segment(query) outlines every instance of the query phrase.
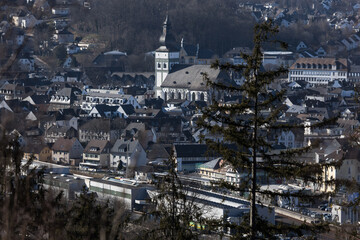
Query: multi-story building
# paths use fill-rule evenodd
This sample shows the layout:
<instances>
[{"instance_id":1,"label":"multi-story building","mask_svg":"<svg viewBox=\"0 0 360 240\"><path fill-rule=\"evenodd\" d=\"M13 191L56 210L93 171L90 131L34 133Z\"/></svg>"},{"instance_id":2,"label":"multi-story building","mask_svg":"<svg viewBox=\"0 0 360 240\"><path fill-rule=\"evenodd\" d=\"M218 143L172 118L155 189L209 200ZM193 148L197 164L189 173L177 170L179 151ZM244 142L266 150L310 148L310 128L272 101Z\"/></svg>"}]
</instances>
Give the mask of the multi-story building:
<instances>
[{"instance_id":1,"label":"multi-story building","mask_svg":"<svg viewBox=\"0 0 360 240\"><path fill-rule=\"evenodd\" d=\"M95 171L102 168L109 168L110 152L111 144L106 140L91 140L87 145L83 153L83 160L84 161L79 164L80 169L87 170L93 170Z\"/></svg>"},{"instance_id":2,"label":"multi-story building","mask_svg":"<svg viewBox=\"0 0 360 240\"><path fill-rule=\"evenodd\" d=\"M72 107L75 102L77 102L78 98L81 97L81 90L73 87L69 88L70 87L66 87L57 92L56 94L51 97L50 101L50 105L49 109L55 111L62 109L67 109Z\"/></svg>"},{"instance_id":3,"label":"multi-story building","mask_svg":"<svg viewBox=\"0 0 360 240\"><path fill-rule=\"evenodd\" d=\"M101 104L105 104L109 106L118 106L127 104L131 104L135 109L138 109L142 107L140 105L137 101L135 97L131 95L127 95L122 93L118 90L108 90L104 91L103 89L91 89L90 91L89 89L87 95L83 97L83 100L81 105L81 109L86 111L89 112L93 109L94 106Z\"/></svg>"},{"instance_id":4,"label":"multi-story building","mask_svg":"<svg viewBox=\"0 0 360 240\"><path fill-rule=\"evenodd\" d=\"M94 118L96 119L89 120L87 121L79 127L79 131L78 133L80 142L85 143L86 143L94 139L99 140L107 140L113 143L118 139L119 139L122 131L121 128L120 123L109 120L111 119L106 119Z\"/></svg>"},{"instance_id":5,"label":"multi-story building","mask_svg":"<svg viewBox=\"0 0 360 240\"><path fill-rule=\"evenodd\" d=\"M110 161L110 168L115 169L120 169L123 167L136 168L134 167L142 166L146 165L147 162L146 157L146 153L144 149L138 140L132 140L118 139L113 146L111 150Z\"/></svg>"},{"instance_id":6,"label":"multi-story building","mask_svg":"<svg viewBox=\"0 0 360 240\"><path fill-rule=\"evenodd\" d=\"M265 51L263 54L263 66L271 69L275 67L283 66L287 67L291 66L294 62L294 56L293 52L287 51Z\"/></svg>"},{"instance_id":7,"label":"multi-story building","mask_svg":"<svg viewBox=\"0 0 360 240\"><path fill-rule=\"evenodd\" d=\"M318 85L325 85L336 80L341 81L348 81L348 63L346 59L326 58L300 58L289 68L288 81L291 82L301 80L303 80L311 84Z\"/></svg>"},{"instance_id":8,"label":"multi-story building","mask_svg":"<svg viewBox=\"0 0 360 240\"><path fill-rule=\"evenodd\" d=\"M81 158L83 152L83 148L80 142L75 138L59 138L54 144L52 148L52 154L53 162L58 163L66 164L77 165L77 163Z\"/></svg>"}]
</instances>

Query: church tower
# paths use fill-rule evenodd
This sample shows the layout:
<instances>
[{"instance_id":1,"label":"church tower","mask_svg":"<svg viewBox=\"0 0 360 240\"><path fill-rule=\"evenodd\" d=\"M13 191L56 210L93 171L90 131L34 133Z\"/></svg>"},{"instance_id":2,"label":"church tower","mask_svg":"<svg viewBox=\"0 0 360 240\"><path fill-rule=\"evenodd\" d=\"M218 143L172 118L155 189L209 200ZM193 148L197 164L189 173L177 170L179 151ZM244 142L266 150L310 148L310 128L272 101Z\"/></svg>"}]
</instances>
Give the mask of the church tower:
<instances>
[{"instance_id":1,"label":"church tower","mask_svg":"<svg viewBox=\"0 0 360 240\"><path fill-rule=\"evenodd\" d=\"M171 24L168 16L167 15L163 25L163 32L159 40L160 46L155 52L155 86L154 90L155 90L156 97L160 97L164 99L164 93L162 92L161 85L170 71L174 64L179 64L179 49L176 44L175 39L171 33Z\"/></svg>"}]
</instances>

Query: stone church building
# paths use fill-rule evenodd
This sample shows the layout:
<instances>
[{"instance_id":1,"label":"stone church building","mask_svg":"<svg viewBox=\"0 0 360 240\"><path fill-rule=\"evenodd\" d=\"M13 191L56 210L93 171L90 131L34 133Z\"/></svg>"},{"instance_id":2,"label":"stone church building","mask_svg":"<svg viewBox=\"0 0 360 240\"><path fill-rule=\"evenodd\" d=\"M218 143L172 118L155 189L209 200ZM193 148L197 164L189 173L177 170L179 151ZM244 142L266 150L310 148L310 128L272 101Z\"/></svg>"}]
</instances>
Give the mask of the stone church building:
<instances>
[{"instance_id":1,"label":"stone church building","mask_svg":"<svg viewBox=\"0 0 360 240\"><path fill-rule=\"evenodd\" d=\"M226 71L211 68L211 65L202 65L204 64L208 64L217 56L213 54L208 54L208 59L197 61L196 60L197 55L194 56L195 60L192 64L184 64L179 60L183 59L184 47L183 42L179 47L176 43L175 39L171 33L171 24L168 15L163 24L163 32L160 38L160 47L155 52L155 91L156 97L160 97L166 101L172 99L180 99L192 101L210 101L211 97L211 94L216 94L210 90L204 78L205 73L211 81L231 85L235 85L235 83Z\"/></svg>"}]
</instances>

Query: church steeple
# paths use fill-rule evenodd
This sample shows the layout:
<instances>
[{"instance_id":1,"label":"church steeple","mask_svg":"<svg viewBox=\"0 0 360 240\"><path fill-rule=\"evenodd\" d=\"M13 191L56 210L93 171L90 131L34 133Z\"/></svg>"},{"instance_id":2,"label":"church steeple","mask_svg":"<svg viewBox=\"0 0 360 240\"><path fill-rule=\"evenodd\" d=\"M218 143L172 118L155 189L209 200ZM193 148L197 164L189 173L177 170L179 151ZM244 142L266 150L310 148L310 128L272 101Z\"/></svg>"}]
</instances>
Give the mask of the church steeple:
<instances>
[{"instance_id":1,"label":"church steeple","mask_svg":"<svg viewBox=\"0 0 360 240\"><path fill-rule=\"evenodd\" d=\"M165 20L163 23L163 30L162 34L159 39L160 47L156 50L155 55L155 87L154 89L157 97L161 97L164 99L166 99L165 93L162 90L161 85L171 70L173 65L179 64L179 48L176 43L175 39L171 33L171 25L169 15L167 15Z\"/></svg>"},{"instance_id":2,"label":"church steeple","mask_svg":"<svg viewBox=\"0 0 360 240\"><path fill-rule=\"evenodd\" d=\"M169 17L169 15L167 15L165 20L163 23L163 30L162 34L159 39L160 47L159 49L164 50L173 51L178 49L176 46L176 42L174 37L171 32L171 23Z\"/></svg>"}]
</instances>

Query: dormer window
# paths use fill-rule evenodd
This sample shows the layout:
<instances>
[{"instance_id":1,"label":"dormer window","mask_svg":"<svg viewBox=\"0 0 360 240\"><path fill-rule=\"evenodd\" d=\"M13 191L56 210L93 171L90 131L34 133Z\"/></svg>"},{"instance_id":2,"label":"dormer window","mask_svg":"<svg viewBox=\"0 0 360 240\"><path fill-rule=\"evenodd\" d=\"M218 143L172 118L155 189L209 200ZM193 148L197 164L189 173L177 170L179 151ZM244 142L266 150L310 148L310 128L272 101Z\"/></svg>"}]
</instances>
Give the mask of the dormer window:
<instances>
[{"instance_id":1,"label":"dormer window","mask_svg":"<svg viewBox=\"0 0 360 240\"><path fill-rule=\"evenodd\" d=\"M90 152L95 152L101 150L97 147L91 147L90 150Z\"/></svg>"},{"instance_id":2,"label":"dormer window","mask_svg":"<svg viewBox=\"0 0 360 240\"><path fill-rule=\"evenodd\" d=\"M121 152L127 152L127 148L125 147L126 148L122 147L119 147L118 151Z\"/></svg>"}]
</instances>

